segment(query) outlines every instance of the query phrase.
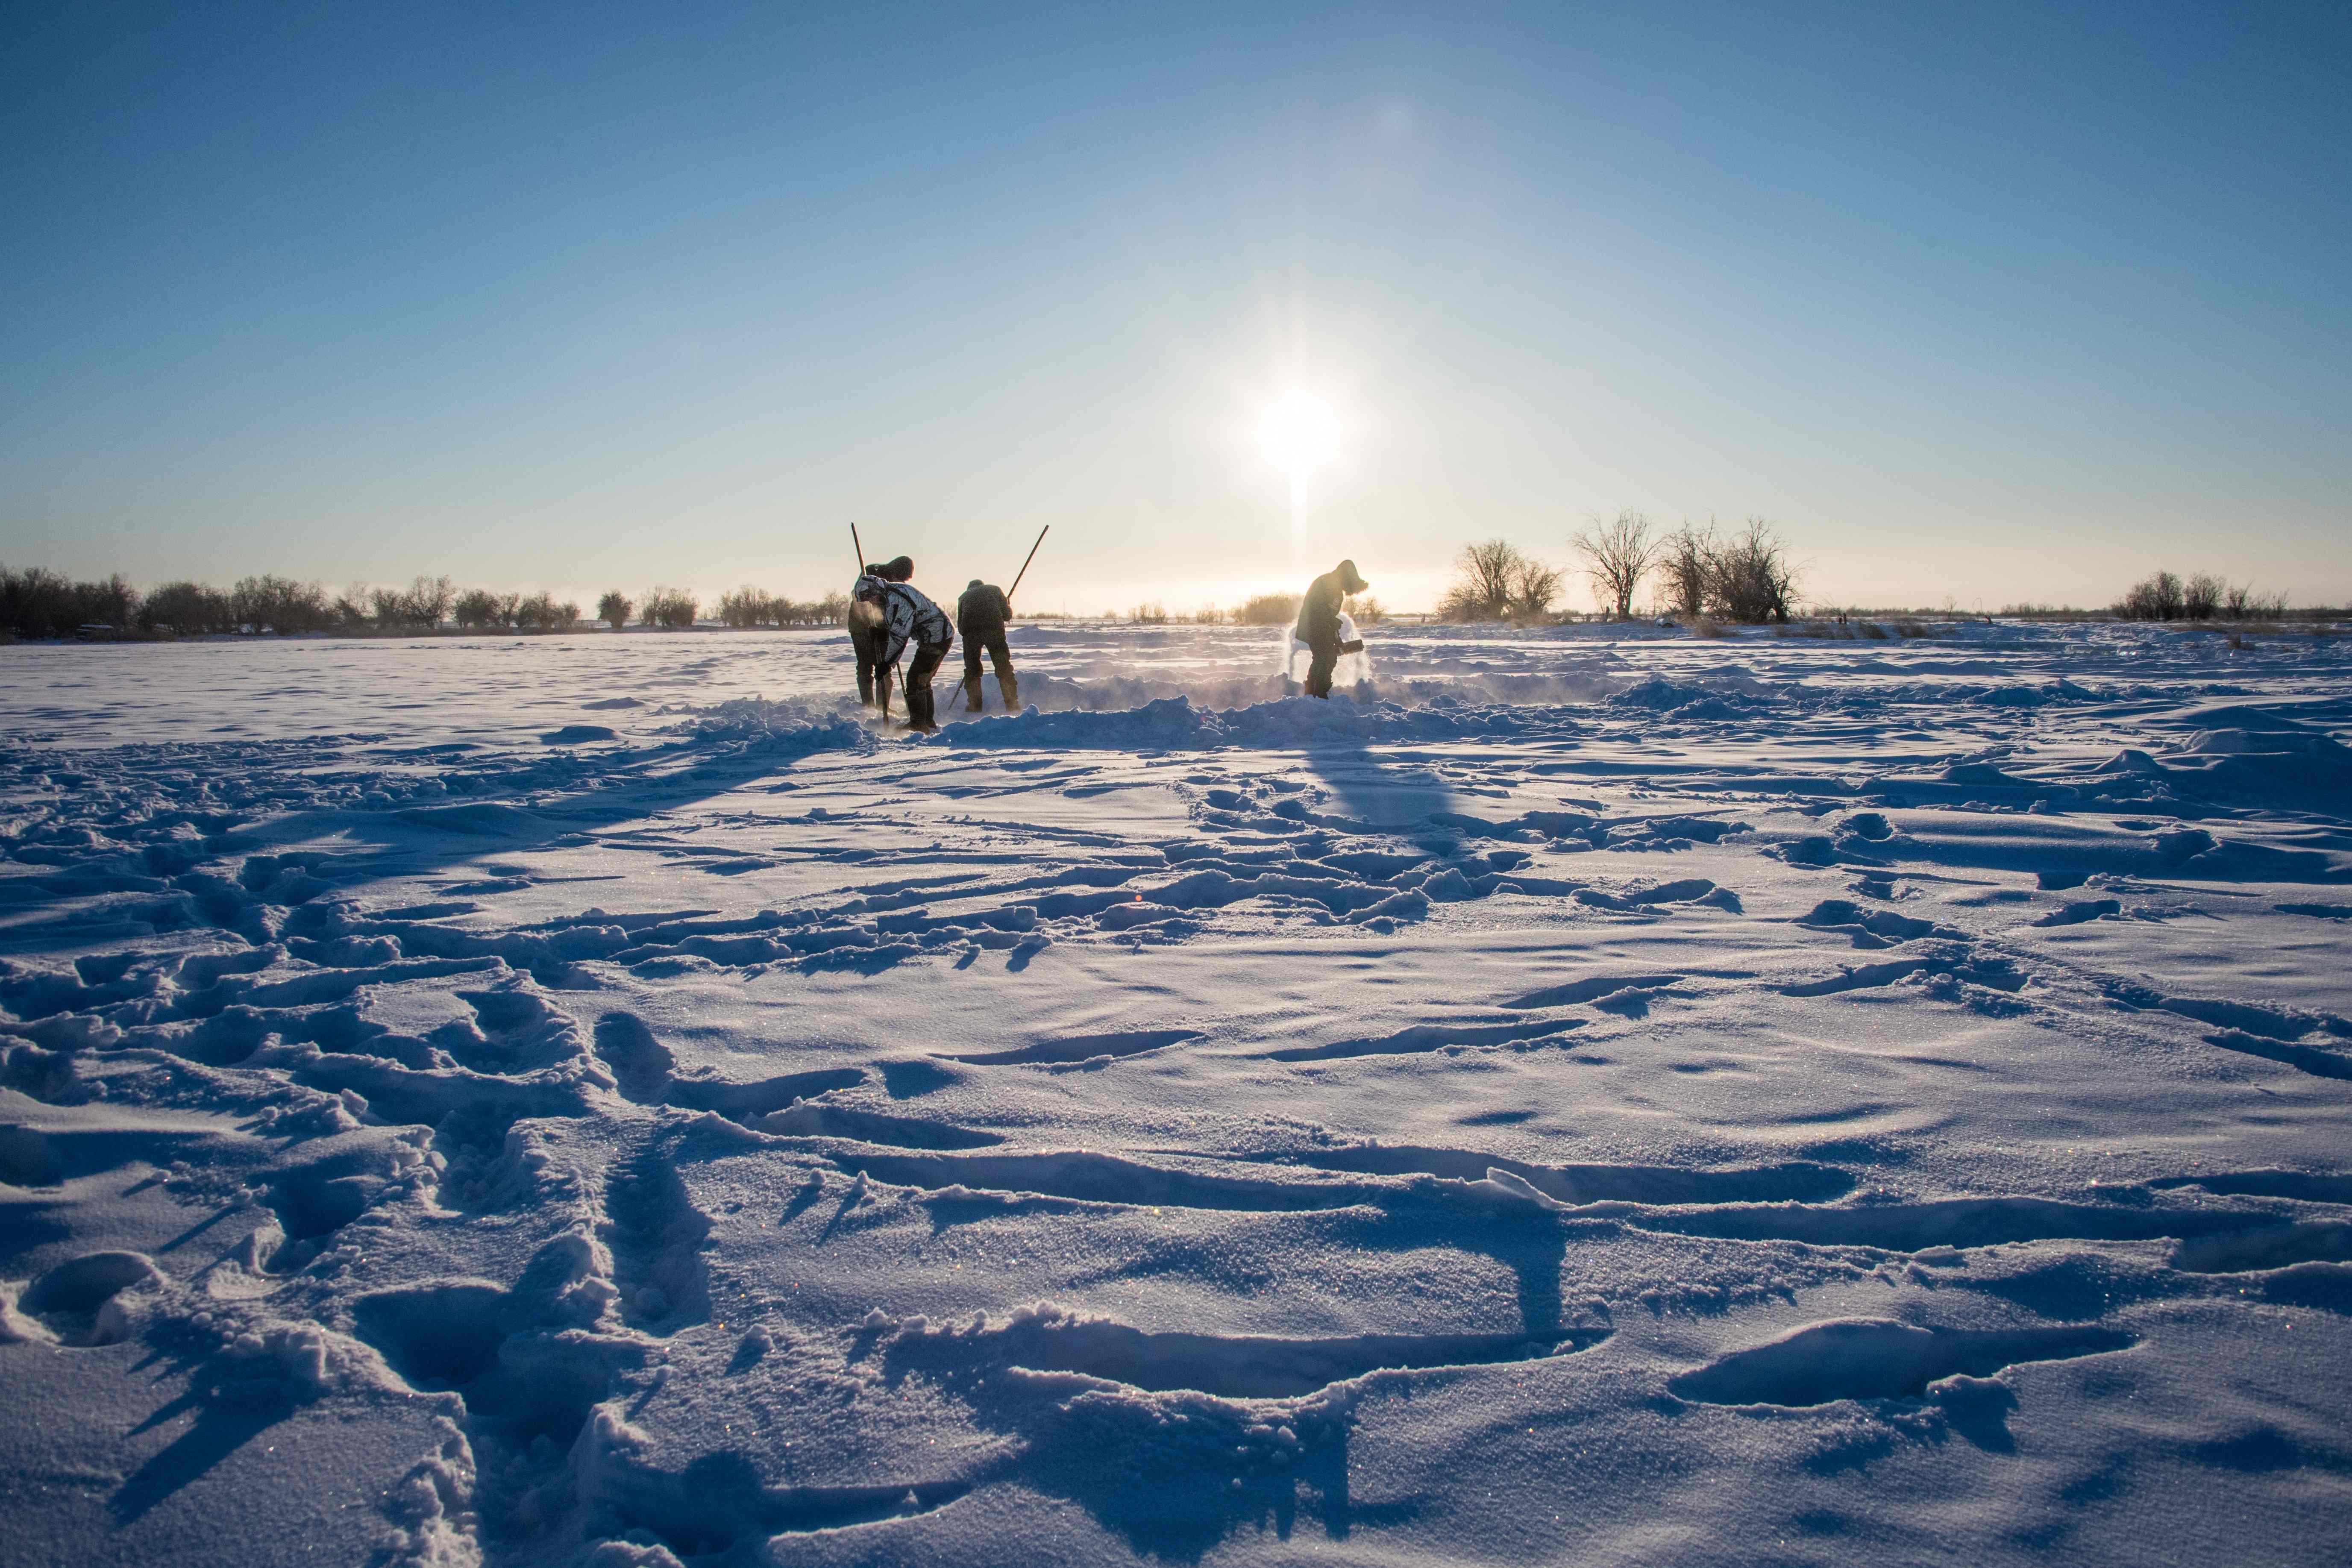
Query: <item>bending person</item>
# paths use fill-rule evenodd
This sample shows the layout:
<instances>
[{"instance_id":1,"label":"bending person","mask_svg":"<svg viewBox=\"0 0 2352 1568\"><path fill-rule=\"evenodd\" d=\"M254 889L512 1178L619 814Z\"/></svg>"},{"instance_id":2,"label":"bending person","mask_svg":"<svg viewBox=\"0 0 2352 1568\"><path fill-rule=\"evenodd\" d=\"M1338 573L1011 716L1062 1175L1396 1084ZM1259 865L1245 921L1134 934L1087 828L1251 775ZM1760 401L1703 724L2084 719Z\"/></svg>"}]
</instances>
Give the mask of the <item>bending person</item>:
<instances>
[{"instance_id":1,"label":"bending person","mask_svg":"<svg viewBox=\"0 0 2352 1568\"><path fill-rule=\"evenodd\" d=\"M1345 597L1363 591L1370 586L1359 574L1352 560L1344 560L1334 571L1315 578L1304 596L1294 635L1308 645L1311 658L1304 689L1308 697L1328 700L1336 662L1342 652L1355 650L1342 644L1340 615Z\"/></svg>"},{"instance_id":2,"label":"bending person","mask_svg":"<svg viewBox=\"0 0 2352 1568\"><path fill-rule=\"evenodd\" d=\"M956 627L963 641L964 674L961 688L968 699L968 711L978 712L982 709L981 688L981 657L984 647L992 666L1007 713L1019 711L1017 686L1007 643L1007 626L1012 613L1007 596L999 588L974 578L957 602Z\"/></svg>"},{"instance_id":3,"label":"bending person","mask_svg":"<svg viewBox=\"0 0 2352 1568\"><path fill-rule=\"evenodd\" d=\"M883 614L877 683L886 693L889 674L910 646L915 651L903 678L910 729L928 733L938 730L931 679L954 639L953 626L939 606L909 584L913 567L910 558L900 556L886 565L879 583L866 602L877 605Z\"/></svg>"}]
</instances>

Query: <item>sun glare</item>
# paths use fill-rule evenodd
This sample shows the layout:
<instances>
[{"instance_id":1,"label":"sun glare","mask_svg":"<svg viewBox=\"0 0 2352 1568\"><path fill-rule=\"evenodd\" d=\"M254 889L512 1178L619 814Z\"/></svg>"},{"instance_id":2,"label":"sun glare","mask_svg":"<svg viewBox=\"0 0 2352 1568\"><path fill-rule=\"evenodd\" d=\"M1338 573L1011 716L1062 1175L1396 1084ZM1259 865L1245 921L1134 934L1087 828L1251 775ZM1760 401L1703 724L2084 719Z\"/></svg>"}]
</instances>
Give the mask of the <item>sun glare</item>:
<instances>
[{"instance_id":1,"label":"sun glare","mask_svg":"<svg viewBox=\"0 0 2352 1568\"><path fill-rule=\"evenodd\" d=\"M1296 387L1278 395L1261 411L1257 429L1258 441L1265 458L1297 482L1330 461L1337 454L1340 431L1339 416L1328 400Z\"/></svg>"}]
</instances>

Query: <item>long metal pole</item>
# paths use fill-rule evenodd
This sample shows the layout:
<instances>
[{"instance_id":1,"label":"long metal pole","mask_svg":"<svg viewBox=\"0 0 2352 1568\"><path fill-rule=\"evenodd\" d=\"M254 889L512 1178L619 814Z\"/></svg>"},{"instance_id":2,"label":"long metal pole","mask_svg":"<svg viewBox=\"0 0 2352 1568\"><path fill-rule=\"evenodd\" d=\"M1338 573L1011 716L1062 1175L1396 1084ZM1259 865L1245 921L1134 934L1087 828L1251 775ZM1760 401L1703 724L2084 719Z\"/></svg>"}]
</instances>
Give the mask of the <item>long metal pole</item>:
<instances>
[{"instance_id":1,"label":"long metal pole","mask_svg":"<svg viewBox=\"0 0 2352 1568\"><path fill-rule=\"evenodd\" d=\"M1045 537L1050 531L1050 524L1044 527L1024 561L1011 587L1005 594L1008 603L1019 585Z\"/></svg>"},{"instance_id":2,"label":"long metal pole","mask_svg":"<svg viewBox=\"0 0 2352 1568\"><path fill-rule=\"evenodd\" d=\"M856 551L857 560L856 576L862 576L866 574L866 558L862 548L862 542L859 539L856 526L853 521L849 525L853 537L853 544Z\"/></svg>"}]
</instances>

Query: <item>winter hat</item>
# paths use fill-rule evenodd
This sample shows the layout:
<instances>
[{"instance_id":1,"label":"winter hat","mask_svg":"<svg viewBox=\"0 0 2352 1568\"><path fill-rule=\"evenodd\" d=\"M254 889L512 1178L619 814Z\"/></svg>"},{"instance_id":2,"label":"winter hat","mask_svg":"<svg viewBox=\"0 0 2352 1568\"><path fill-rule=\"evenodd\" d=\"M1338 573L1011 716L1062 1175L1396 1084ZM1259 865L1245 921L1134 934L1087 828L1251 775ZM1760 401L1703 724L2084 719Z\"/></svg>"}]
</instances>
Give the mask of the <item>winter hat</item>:
<instances>
[{"instance_id":1,"label":"winter hat","mask_svg":"<svg viewBox=\"0 0 2352 1568\"><path fill-rule=\"evenodd\" d=\"M967 591L979 590L984 586L982 580L975 578L968 582Z\"/></svg>"},{"instance_id":2,"label":"winter hat","mask_svg":"<svg viewBox=\"0 0 2352 1568\"><path fill-rule=\"evenodd\" d=\"M910 580L914 568L911 559L904 554L892 560L882 568L882 574L890 580L902 583Z\"/></svg>"},{"instance_id":3,"label":"winter hat","mask_svg":"<svg viewBox=\"0 0 2352 1568\"><path fill-rule=\"evenodd\" d=\"M1351 560L1343 560L1339 565L1339 573L1342 592L1349 594L1360 593L1369 588L1370 584L1360 576L1355 563Z\"/></svg>"}]
</instances>

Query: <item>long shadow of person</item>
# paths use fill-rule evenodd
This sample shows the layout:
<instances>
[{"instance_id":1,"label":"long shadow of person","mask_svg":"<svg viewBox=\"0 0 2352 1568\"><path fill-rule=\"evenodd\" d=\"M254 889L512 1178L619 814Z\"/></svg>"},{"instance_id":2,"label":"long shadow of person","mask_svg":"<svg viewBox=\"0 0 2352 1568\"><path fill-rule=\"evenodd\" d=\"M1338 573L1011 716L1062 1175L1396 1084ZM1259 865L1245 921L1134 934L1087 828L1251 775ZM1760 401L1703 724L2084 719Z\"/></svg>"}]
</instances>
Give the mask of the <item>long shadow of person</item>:
<instances>
[{"instance_id":1,"label":"long shadow of person","mask_svg":"<svg viewBox=\"0 0 2352 1568\"><path fill-rule=\"evenodd\" d=\"M1325 787L1342 813L1372 831L1408 832L1435 818L1460 812L1460 800L1449 784L1429 765L1413 757L1381 757L1361 739L1334 737L1318 739L1303 751L1305 763Z\"/></svg>"}]
</instances>

